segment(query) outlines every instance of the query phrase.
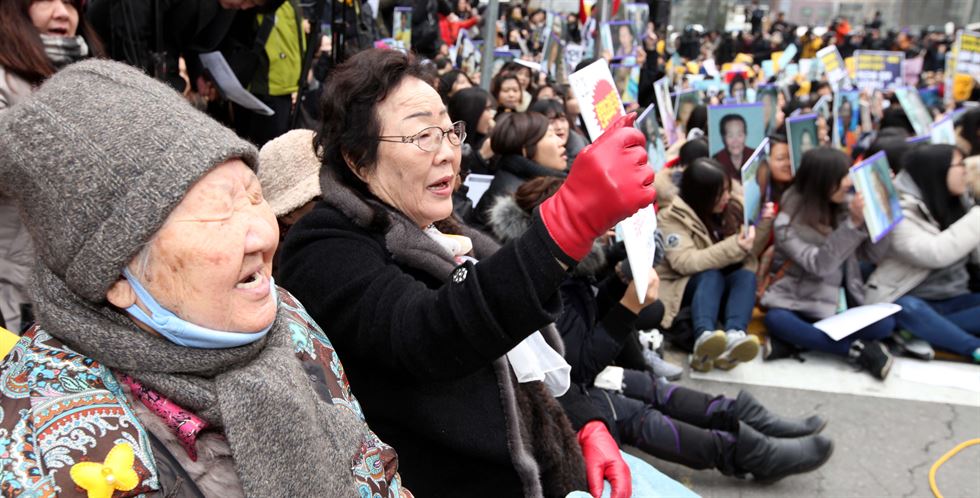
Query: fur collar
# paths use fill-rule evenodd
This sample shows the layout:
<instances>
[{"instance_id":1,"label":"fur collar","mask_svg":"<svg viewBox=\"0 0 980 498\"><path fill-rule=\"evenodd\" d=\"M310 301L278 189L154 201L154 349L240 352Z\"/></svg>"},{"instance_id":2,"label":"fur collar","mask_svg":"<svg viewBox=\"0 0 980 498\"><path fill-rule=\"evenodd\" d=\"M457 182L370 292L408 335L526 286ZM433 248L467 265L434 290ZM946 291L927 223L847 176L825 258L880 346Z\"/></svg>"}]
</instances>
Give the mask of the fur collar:
<instances>
[{"instance_id":1,"label":"fur collar","mask_svg":"<svg viewBox=\"0 0 980 498\"><path fill-rule=\"evenodd\" d=\"M322 167L320 175L321 190L323 202L337 209L360 227L372 231L379 231L384 234L385 246L399 264L422 270L440 281L448 283L456 264L452 256L401 213L377 199L364 197L339 181L335 172L329 167ZM536 436L521 427L522 413L532 408L519 406L517 388L524 390L513 375L505 356L494 361L492 365L498 384L501 400L506 416L508 446L514 466L523 484L525 496L543 496L541 470L534 456L533 443ZM459 223L460 234L471 238L474 248L474 256L478 259L488 257L499 249L499 245L486 235ZM549 324L540 330L547 343L560 354L565 355L564 344L554 324Z\"/></svg>"},{"instance_id":2,"label":"fur collar","mask_svg":"<svg viewBox=\"0 0 980 498\"><path fill-rule=\"evenodd\" d=\"M489 211L489 226L497 238L505 243L521 236L531 226L531 215L523 210L517 203L513 196L507 196L498 198ZM603 270L607 264L606 252L603 247L598 241L594 241L591 252L581 261L577 264L572 272L572 276L583 277L591 277Z\"/></svg>"}]
</instances>

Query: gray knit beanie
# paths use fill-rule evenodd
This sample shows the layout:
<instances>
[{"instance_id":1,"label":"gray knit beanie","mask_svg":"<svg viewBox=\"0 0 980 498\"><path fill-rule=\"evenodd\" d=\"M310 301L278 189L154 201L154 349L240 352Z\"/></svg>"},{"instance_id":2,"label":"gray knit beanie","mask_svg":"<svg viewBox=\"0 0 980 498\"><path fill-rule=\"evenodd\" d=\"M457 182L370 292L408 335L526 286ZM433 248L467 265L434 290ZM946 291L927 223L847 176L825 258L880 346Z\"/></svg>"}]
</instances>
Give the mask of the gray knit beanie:
<instances>
[{"instance_id":1,"label":"gray knit beanie","mask_svg":"<svg viewBox=\"0 0 980 498\"><path fill-rule=\"evenodd\" d=\"M0 189L17 199L25 222L37 246L39 262L64 281L70 290L90 302L103 302L108 289L121 275L122 269L158 229L194 183L215 166L229 159L240 158L254 170L257 166L257 152L253 146L190 105L177 92L126 65L110 61L90 60L65 67L46 81L32 97L0 115Z\"/></svg>"}]
</instances>

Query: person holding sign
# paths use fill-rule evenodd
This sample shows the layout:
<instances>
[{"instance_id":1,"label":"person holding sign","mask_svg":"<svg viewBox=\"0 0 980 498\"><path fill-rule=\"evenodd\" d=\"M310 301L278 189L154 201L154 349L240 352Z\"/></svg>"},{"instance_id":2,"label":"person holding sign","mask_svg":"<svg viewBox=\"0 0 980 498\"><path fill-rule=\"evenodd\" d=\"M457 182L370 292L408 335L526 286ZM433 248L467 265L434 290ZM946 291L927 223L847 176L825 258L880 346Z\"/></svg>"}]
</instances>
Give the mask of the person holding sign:
<instances>
[{"instance_id":1,"label":"person holding sign","mask_svg":"<svg viewBox=\"0 0 980 498\"><path fill-rule=\"evenodd\" d=\"M556 324L565 344L565 356L572 367L571 378L588 395L589 405L563 403L571 419L601 415L604 421L617 429L622 444L632 445L655 457L697 469L716 468L723 474L752 473L756 480L771 481L818 466L829 457L832 446L830 439L818 434L826 422L816 415L801 419L783 418L770 412L747 391L742 391L734 398L709 394L668 382L647 371L625 368L618 355L635 330L640 312L663 312L663 304L658 301L659 280L655 272L650 273L644 304L638 301L628 262L611 260L604 245L597 240L592 250L560 287L564 308ZM557 190L562 180L554 178L539 178L526 183L511 197L495 206L491 224L495 234L505 241L517 239L529 228L534 208ZM658 488L651 493L633 486L634 496L687 496L684 490ZM651 472L630 464L633 473ZM656 260L663 259L662 247L658 245Z\"/></svg>"},{"instance_id":2,"label":"person holding sign","mask_svg":"<svg viewBox=\"0 0 980 498\"><path fill-rule=\"evenodd\" d=\"M870 276L866 286L867 300L871 302L895 302L903 307L896 317L899 326L935 346L980 363L980 295L969 288L968 261L976 262L980 249L980 206L974 205L967 195L966 172L962 154L951 145L922 145L909 152L902 170L895 178L895 185L901 195L901 205L905 220L894 229L893 240L887 256Z\"/></svg>"},{"instance_id":3,"label":"person holding sign","mask_svg":"<svg viewBox=\"0 0 980 498\"><path fill-rule=\"evenodd\" d=\"M759 350L759 339L745 333L754 307L757 259L769 237L773 213L771 204L764 209L758 227L752 226L742 229L743 211L742 200L731 195L732 181L719 162L703 157L696 160L683 171L678 197L662 200L671 204L658 214L658 222L666 238L666 259L656 268L661 278L661 297L665 306L665 314L662 324L665 330L670 329L682 308L690 309L692 337L680 339L693 351L691 367L700 371L708 371L715 366L727 370L754 358Z\"/></svg>"},{"instance_id":4,"label":"person holding sign","mask_svg":"<svg viewBox=\"0 0 980 498\"><path fill-rule=\"evenodd\" d=\"M848 174L850 162L844 152L821 146L804 154L792 186L783 196L779 213L775 221L775 253L770 284L761 299L761 305L768 309L764 321L771 337L805 348L835 354L853 360L879 379L884 379L890 371L892 358L886 347L879 342L894 330L894 319L890 317L875 323L839 341L835 341L811 324L832 316L854 306L863 304L865 294L857 256L874 262L880 260L888 249L888 237L877 244L871 244L865 224L863 196L856 194L848 200L853 184Z\"/></svg>"},{"instance_id":5,"label":"person holding sign","mask_svg":"<svg viewBox=\"0 0 980 498\"><path fill-rule=\"evenodd\" d=\"M283 286L306 298L310 316L329 324L330 338L359 397L360 405L380 436L399 450L401 475L419 497L458 494L468 496L566 495L573 490L589 489L622 459L604 423L572 427L554 397L565 393L569 384L552 323L561 311L559 288L569 270L589 253L594 239L654 200L653 171L648 167L643 135L632 127L633 115L618 120L579 157L562 187L536 210L530 230L503 247L452 219L452 191L466 130L451 122L437 92L423 79L427 73L423 63L401 52L370 49L359 52L334 69L326 83L322 111L327 117L316 134L323 165L320 172L322 200L292 228L283 248L280 276Z\"/></svg>"}]
</instances>

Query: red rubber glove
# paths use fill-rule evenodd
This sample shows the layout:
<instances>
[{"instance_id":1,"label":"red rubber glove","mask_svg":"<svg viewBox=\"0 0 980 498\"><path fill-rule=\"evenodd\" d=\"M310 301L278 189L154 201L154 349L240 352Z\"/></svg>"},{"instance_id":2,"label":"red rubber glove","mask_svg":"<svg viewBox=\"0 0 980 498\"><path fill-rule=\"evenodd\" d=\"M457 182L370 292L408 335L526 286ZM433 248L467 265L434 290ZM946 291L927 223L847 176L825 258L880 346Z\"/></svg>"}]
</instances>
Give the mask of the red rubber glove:
<instances>
[{"instance_id":1,"label":"red rubber glove","mask_svg":"<svg viewBox=\"0 0 980 498\"><path fill-rule=\"evenodd\" d=\"M557 192L541 204L539 212L549 235L565 254L578 262L591 251L593 240L624 219L653 202L656 193L653 187L654 172L647 164L647 155L644 135L632 126L636 116L634 112L615 121L597 140L578 155L565 182Z\"/></svg>"},{"instance_id":2,"label":"red rubber glove","mask_svg":"<svg viewBox=\"0 0 980 498\"><path fill-rule=\"evenodd\" d=\"M608 480L612 486L611 498L628 498L632 495L630 469L622 458L618 445L611 435L602 421L594 420L587 423L578 433L578 440L582 449L586 467L589 490L594 497L599 498L603 490L604 480Z\"/></svg>"}]
</instances>

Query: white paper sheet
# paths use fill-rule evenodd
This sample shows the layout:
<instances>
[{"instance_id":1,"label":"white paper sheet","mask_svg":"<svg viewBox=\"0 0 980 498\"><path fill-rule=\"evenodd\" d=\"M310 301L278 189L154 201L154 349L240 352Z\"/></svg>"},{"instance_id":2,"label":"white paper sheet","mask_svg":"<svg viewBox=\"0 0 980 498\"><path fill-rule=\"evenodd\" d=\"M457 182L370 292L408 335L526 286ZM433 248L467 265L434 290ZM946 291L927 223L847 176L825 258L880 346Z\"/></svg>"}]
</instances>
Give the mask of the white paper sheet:
<instances>
[{"instance_id":1,"label":"white paper sheet","mask_svg":"<svg viewBox=\"0 0 980 498\"><path fill-rule=\"evenodd\" d=\"M648 205L620 223L620 227L639 302L643 304L646 296L650 273L652 269L656 246L655 234L657 226L657 219L653 205Z\"/></svg>"},{"instance_id":2,"label":"white paper sheet","mask_svg":"<svg viewBox=\"0 0 980 498\"><path fill-rule=\"evenodd\" d=\"M198 54L203 65L207 70L225 98L261 115L271 116L276 113L244 88L243 88L224 57L219 51Z\"/></svg>"},{"instance_id":3,"label":"white paper sheet","mask_svg":"<svg viewBox=\"0 0 980 498\"><path fill-rule=\"evenodd\" d=\"M896 313L902 309L900 305L889 303L880 303L851 308L844 312L814 323L814 327L822 331L834 340L838 341L880 320Z\"/></svg>"},{"instance_id":4,"label":"white paper sheet","mask_svg":"<svg viewBox=\"0 0 980 498\"><path fill-rule=\"evenodd\" d=\"M488 189L494 177L493 175L473 174L469 174L463 184L468 187L467 196L472 202L475 207Z\"/></svg>"}]
</instances>

